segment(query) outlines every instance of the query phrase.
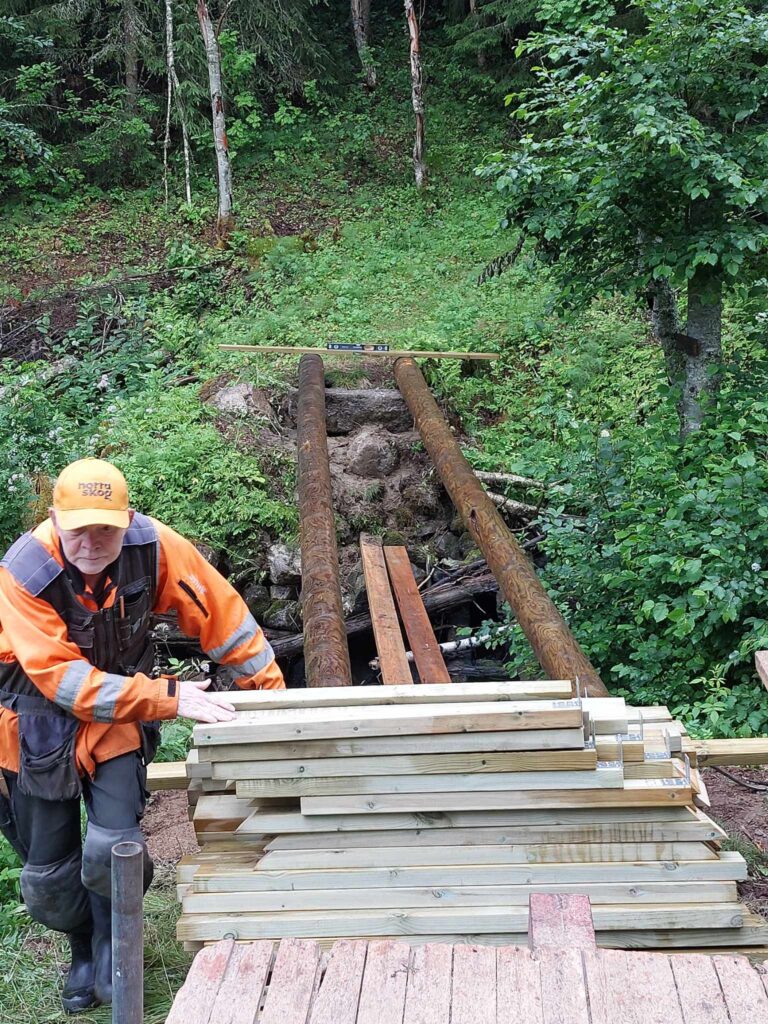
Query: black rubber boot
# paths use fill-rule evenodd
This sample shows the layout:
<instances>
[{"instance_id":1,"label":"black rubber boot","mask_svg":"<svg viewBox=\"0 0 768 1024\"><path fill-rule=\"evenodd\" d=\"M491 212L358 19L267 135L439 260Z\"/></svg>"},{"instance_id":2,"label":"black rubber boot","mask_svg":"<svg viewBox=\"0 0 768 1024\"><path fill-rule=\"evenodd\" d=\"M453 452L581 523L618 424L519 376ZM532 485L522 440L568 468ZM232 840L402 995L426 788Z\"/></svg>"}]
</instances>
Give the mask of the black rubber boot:
<instances>
[{"instance_id":1,"label":"black rubber boot","mask_svg":"<svg viewBox=\"0 0 768 1024\"><path fill-rule=\"evenodd\" d=\"M92 940L91 931L67 934L71 950L71 964L68 977L61 996L64 1012L72 1014L99 1004L94 992L94 966L92 956Z\"/></svg>"},{"instance_id":2,"label":"black rubber boot","mask_svg":"<svg viewBox=\"0 0 768 1024\"><path fill-rule=\"evenodd\" d=\"M111 901L106 898L91 892L90 896L93 919L93 938L92 943L94 974L94 993L99 1002L103 1004L112 1004L112 939L111 916Z\"/></svg>"}]
</instances>

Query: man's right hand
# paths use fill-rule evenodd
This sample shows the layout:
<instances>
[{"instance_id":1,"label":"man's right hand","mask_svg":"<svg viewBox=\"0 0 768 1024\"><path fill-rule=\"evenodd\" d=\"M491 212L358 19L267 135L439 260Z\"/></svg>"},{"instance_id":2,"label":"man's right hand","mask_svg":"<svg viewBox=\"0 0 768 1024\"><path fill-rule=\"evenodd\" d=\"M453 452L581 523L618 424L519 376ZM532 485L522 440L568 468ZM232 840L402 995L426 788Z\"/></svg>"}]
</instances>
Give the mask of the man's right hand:
<instances>
[{"instance_id":1,"label":"man's right hand","mask_svg":"<svg viewBox=\"0 0 768 1024\"><path fill-rule=\"evenodd\" d=\"M230 721L236 719L236 712L234 706L227 701L226 693L214 692L204 692L211 683L210 678L201 680L179 681L178 717L186 717L202 723L212 723L222 721Z\"/></svg>"}]
</instances>

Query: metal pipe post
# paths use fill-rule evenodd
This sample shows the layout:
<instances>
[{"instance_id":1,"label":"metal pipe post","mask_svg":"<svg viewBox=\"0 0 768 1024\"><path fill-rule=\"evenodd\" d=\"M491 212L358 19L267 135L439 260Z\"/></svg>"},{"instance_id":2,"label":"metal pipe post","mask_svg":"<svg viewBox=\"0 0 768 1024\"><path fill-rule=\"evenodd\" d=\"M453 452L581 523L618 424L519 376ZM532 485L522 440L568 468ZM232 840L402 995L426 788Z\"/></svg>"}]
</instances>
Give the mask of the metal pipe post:
<instances>
[{"instance_id":1,"label":"metal pipe post","mask_svg":"<svg viewBox=\"0 0 768 1024\"><path fill-rule=\"evenodd\" d=\"M474 540L478 545L531 645L538 660L551 679L579 679L582 692L594 696L607 696L608 692L595 669L586 657L562 616L546 593L531 563L485 492L454 438L417 365L412 358L400 358L394 364L396 382L412 414L424 444L441 480Z\"/></svg>"},{"instance_id":2,"label":"metal pipe post","mask_svg":"<svg viewBox=\"0 0 768 1024\"><path fill-rule=\"evenodd\" d=\"M112 945L113 953L112 976L113 989L112 1004L112 1024L142 1024L144 1013L143 960L143 876L144 850L140 843L133 842L122 842L113 846L111 857L112 883Z\"/></svg>"},{"instance_id":3,"label":"metal pipe post","mask_svg":"<svg viewBox=\"0 0 768 1024\"><path fill-rule=\"evenodd\" d=\"M305 355L300 359L297 410L298 487L300 522L302 579L302 605L304 629L304 649L307 683L309 687L351 685L352 680L338 572L338 556L327 445L324 368L322 359L315 355Z\"/></svg>"}]
</instances>

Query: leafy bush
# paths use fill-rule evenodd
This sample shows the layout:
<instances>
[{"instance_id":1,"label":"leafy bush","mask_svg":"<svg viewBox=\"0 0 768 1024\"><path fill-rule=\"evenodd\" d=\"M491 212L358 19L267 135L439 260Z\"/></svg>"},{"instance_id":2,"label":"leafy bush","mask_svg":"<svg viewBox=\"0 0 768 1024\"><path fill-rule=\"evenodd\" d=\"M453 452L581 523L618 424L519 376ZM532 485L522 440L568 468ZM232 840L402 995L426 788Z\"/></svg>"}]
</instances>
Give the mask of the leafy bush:
<instances>
[{"instance_id":1,"label":"leafy bush","mask_svg":"<svg viewBox=\"0 0 768 1024\"><path fill-rule=\"evenodd\" d=\"M561 468L570 463L568 495L545 515L547 564L542 579L612 692L624 694L638 704L667 703L702 735L746 736L763 732L768 724L768 696L753 680L752 655L768 643L768 511L765 502L768 477L765 447L768 434L768 361L762 358L730 370L712 426L680 443L676 438L668 401L651 411L643 423L596 429L593 421L572 422ZM504 631L516 666L530 660L530 651L519 629ZM547 468L527 462L525 469L546 476ZM534 419L543 411L533 406ZM575 509L582 517L567 515Z\"/></svg>"}]
</instances>

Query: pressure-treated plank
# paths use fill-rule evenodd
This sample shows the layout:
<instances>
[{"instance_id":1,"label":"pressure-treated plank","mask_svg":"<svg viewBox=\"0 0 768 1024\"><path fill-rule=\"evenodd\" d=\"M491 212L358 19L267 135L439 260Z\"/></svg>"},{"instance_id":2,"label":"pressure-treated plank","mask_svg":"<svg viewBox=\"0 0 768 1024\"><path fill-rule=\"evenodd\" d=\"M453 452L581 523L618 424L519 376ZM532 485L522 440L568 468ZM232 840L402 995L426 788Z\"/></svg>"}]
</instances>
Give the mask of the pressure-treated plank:
<instances>
[{"instance_id":1,"label":"pressure-treated plank","mask_svg":"<svg viewBox=\"0 0 768 1024\"><path fill-rule=\"evenodd\" d=\"M278 949L266 998L259 1024L306 1024L315 990L317 976L320 965L320 949L316 942L298 938L283 938Z\"/></svg>"},{"instance_id":2,"label":"pressure-treated plank","mask_svg":"<svg viewBox=\"0 0 768 1024\"><path fill-rule=\"evenodd\" d=\"M459 732L513 731L519 729L572 729L581 726L582 714L578 700L546 701L475 702L396 706L279 709L239 713L234 721L199 724L194 728L194 741L201 746L223 743L272 742L302 739L309 740L374 736L413 735Z\"/></svg>"},{"instance_id":3,"label":"pressure-treated plank","mask_svg":"<svg viewBox=\"0 0 768 1024\"><path fill-rule=\"evenodd\" d=\"M279 690L237 690L229 692L228 699L238 711L319 707L413 704L457 702L466 701L547 700L571 699L572 687L569 680L508 680L435 684L424 690L415 689L412 684L395 684L390 686L370 685L352 687L294 688Z\"/></svg>"},{"instance_id":4,"label":"pressure-treated plank","mask_svg":"<svg viewBox=\"0 0 768 1024\"><path fill-rule=\"evenodd\" d=\"M314 849L348 849L366 847L385 847L417 844L421 846L472 846L518 844L559 843L674 842L710 841L722 838L719 827L693 820L689 823L665 822L636 822L574 825L568 824L541 825L537 824L504 827L452 828L420 828L342 832L337 831L296 833L277 836L266 844L267 851Z\"/></svg>"},{"instance_id":5,"label":"pressure-treated plank","mask_svg":"<svg viewBox=\"0 0 768 1024\"><path fill-rule=\"evenodd\" d=\"M194 876L194 887L196 892L258 892L271 891L287 881L296 889L317 889L342 883L347 888L400 886L511 885L527 884L604 883L627 882L637 884L648 882L738 881L747 877L746 862L737 853L711 861L658 861L623 863L486 865L402 867L398 868L348 869L342 873L337 869L309 871L271 872L257 869L256 864L241 866L224 864L214 867L200 866Z\"/></svg>"},{"instance_id":6,"label":"pressure-treated plank","mask_svg":"<svg viewBox=\"0 0 768 1024\"><path fill-rule=\"evenodd\" d=\"M675 982L678 998L686 1024L729 1024L730 1020L713 960L710 956L690 954L682 954L669 957Z\"/></svg>"},{"instance_id":7,"label":"pressure-treated plank","mask_svg":"<svg viewBox=\"0 0 768 1024\"><path fill-rule=\"evenodd\" d=\"M529 791L540 790L570 791L623 790L625 784L621 766L617 762L609 765L599 765L595 770L428 774L421 776L408 775L273 779L245 779L236 781L237 796L273 797L282 798L286 795L306 797L319 796L415 793L472 793L506 791L522 788Z\"/></svg>"},{"instance_id":8,"label":"pressure-treated plank","mask_svg":"<svg viewBox=\"0 0 768 1024\"><path fill-rule=\"evenodd\" d=\"M406 684L412 682L411 672L395 607L381 541L364 535L360 539L361 554L372 624L380 665L381 676L384 684Z\"/></svg>"},{"instance_id":9,"label":"pressure-treated plank","mask_svg":"<svg viewBox=\"0 0 768 1024\"><path fill-rule=\"evenodd\" d=\"M527 948L506 946L497 949L497 1024L538 1024L544 1024L539 961Z\"/></svg>"},{"instance_id":10,"label":"pressure-treated plank","mask_svg":"<svg viewBox=\"0 0 768 1024\"><path fill-rule=\"evenodd\" d=\"M235 943L231 939L219 942L215 945L200 952L195 959L185 981L175 999L166 1024L208 1024L218 991L235 948Z\"/></svg>"},{"instance_id":11,"label":"pressure-treated plank","mask_svg":"<svg viewBox=\"0 0 768 1024\"><path fill-rule=\"evenodd\" d=\"M490 947L469 945L457 945L454 949L452 983L451 1024L485 1024L496 1019L496 950Z\"/></svg>"},{"instance_id":12,"label":"pressure-treated plank","mask_svg":"<svg viewBox=\"0 0 768 1024\"><path fill-rule=\"evenodd\" d=\"M409 829L480 828L488 826L527 826L572 825L580 828L586 824L623 824L627 822L663 822L688 823L699 820L711 821L701 812L685 807L653 807L580 809L574 808L479 811L454 811L407 814L390 813L370 814L364 818L354 815L305 816L297 812L256 812L237 829L238 833L281 834L285 833L334 831L353 832L370 829L385 830Z\"/></svg>"},{"instance_id":13,"label":"pressure-treated plank","mask_svg":"<svg viewBox=\"0 0 768 1024\"><path fill-rule=\"evenodd\" d=\"M256 742L224 744L198 748L199 757L209 762L280 759L305 760L313 758L427 754L434 755L515 751L582 750L585 745L583 728L580 723L575 728L535 729L505 732L450 733L426 735L379 736L360 738L339 738L313 741L302 739L295 741L268 743ZM427 687L424 692L431 692L435 687Z\"/></svg>"},{"instance_id":14,"label":"pressure-treated plank","mask_svg":"<svg viewBox=\"0 0 768 1024\"><path fill-rule=\"evenodd\" d=\"M177 937L182 940L215 940L232 934L241 940L261 938L282 938L290 936L334 937L382 936L404 934L430 934L519 932L525 929L528 915L527 908L507 907L453 907L445 909L356 910L271 914L239 914L182 916L177 927ZM741 906L736 904L688 905L666 904L662 906L595 906L593 912L596 929L608 932L631 927L635 929L738 928L743 919Z\"/></svg>"},{"instance_id":15,"label":"pressure-treated plank","mask_svg":"<svg viewBox=\"0 0 768 1024\"><path fill-rule=\"evenodd\" d=\"M490 792L472 791L454 792L396 793L301 797L301 814L308 815L363 814L388 811L427 812L449 810L542 808L659 805L673 803L685 805L692 801L692 789L683 783L673 786L664 785L677 780L632 780L625 782L624 789L606 789L562 790L554 789L494 791ZM249 782L238 783L238 794L249 795Z\"/></svg>"},{"instance_id":16,"label":"pressure-treated plank","mask_svg":"<svg viewBox=\"0 0 768 1024\"><path fill-rule=\"evenodd\" d=\"M554 771L590 771L597 767L597 758L594 749L578 750L517 752L486 752L455 754L312 758L308 759L227 761L222 763L215 761L211 765L214 778L225 777L239 780L252 779L298 779L404 775L415 776L427 774L519 772Z\"/></svg>"},{"instance_id":17,"label":"pressure-treated plank","mask_svg":"<svg viewBox=\"0 0 768 1024\"><path fill-rule=\"evenodd\" d=\"M358 909L411 908L465 906L526 906L532 892L585 895L594 906L619 904L656 905L667 903L691 904L737 903L738 895L735 882L657 883L616 882L528 884L508 885L445 885L435 881L436 873L420 887L394 884L391 888L358 886L317 889L291 888L291 874L286 873L285 878L270 890L233 892L198 892L193 889L184 894L182 903L184 914L249 913Z\"/></svg>"},{"instance_id":18,"label":"pressure-treated plank","mask_svg":"<svg viewBox=\"0 0 768 1024\"><path fill-rule=\"evenodd\" d=\"M407 985L403 1020L402 1024L451 1024L451 985L453 954L453 947L449 944L430 944L414 948Z\"/></svg>"},{"instance_id":19,"label":"pressure-treated plank","mask_svg":"<svg viewBox=\"0 0 768 1024\"><path fill-rule=\"evenodd\" d=\"M711 765L731 766L768 764L768 738L750 738L748 739L732 739L696 740L695 745L698 763L701 768Z\"/></svg>"},{"instance_id":20,"label":"pressure-treated plank","mask_svg":"<svg viewBox=\"0 0 768 1024\"><path fill-rule=\"evenodd\" d=\"M339 940L332 950L326 971L312 1008L309 1024L356 1024L359 1000L367 949L366 943L362 941Z\"/></svg>"},{"instance_id":21,"label":"pressure-treated plank","mask_svg":"<svg viewBox=\"0 0 768 1024\"><path fill-rule=\"evenodd\" d=\"M421 682L431 684L451 684L451 679L416 583L406 548L386 546L383 551L392 586Z\"/></svg>"},{"instance_id":22,"label":"pressure-treated plank","mask_svg":"<svg viewBox=\"0 0 768 1024\"><path fill-rule=\"evenodd\" d=\"M421 847L417 845L400 847L282 851L266 853L259 862L258 869L266 871L336 869L359 869L396 866L463 865L469 861L476 865L494 864L591 863L615 863L660 860L675 861L684 858L691 860L718 861L717 853L704 843L640 844L540 844L475 846L469 852L466 847Z\"/></svg>"},{"instance_id":23,"label":"pressure-treated plank","mask_svg":"<svg viewBox=\"0 0 768 1024\"><path fill-rule=\"evenodd\" d=\"M402 1024L411 951L406 944L390 941L373 941L369 943L359 1002L357 1024Z\"/></svg>"},{"instance_id":24,"label":"pressure-treated plank","mask_svg":"<svg viewBox=\"0 0 768 1024\"><path fill-rule=\"evenodd\" d=\"M529 898L529 943L534 950L549 948L593 949L596 945L589 896L573 894L563 895L557 894L532 893Z\"/></svg>"},{"instance_id":25,"label":"pressure-treated plank","mask_svg":"<svg viewBox=\"0 0 768 1024\"><path fill-rule=\"evenodd\" d=\"M274 943L267 941L236 946L227 969L226 974L217 994L211 1013L210 1024L254 1024L258 1011L273 959Z\"/></svg>"},{"instance_id":26,"label":"pressure-treated plank","mask_svg":"<svg viewBox=\"0 0 768 1024\"><path fill-rule=\"evenodd\" d=\"M768 1020L768 997L759 976L745 957L730 955L717 955L713 959L728 1011L732 1024L755 1024L759 1021L763 1024Z\"/></svg>"},{"instance_id":27,"label":"pressure-treated plank","mask_svg":"<svg viewBox=\"0 0 768 1024\"><path fill-rule=\"evenodd\" d=\"M541 984L543 1017L545 1024L590 1024L589 1012L581 958L581 951L576 949L555 949L545 948L536 953L539 963ZM629 1024L624 1018L616 1017L624 1024Z\"/></svg>"}]
</instances>

